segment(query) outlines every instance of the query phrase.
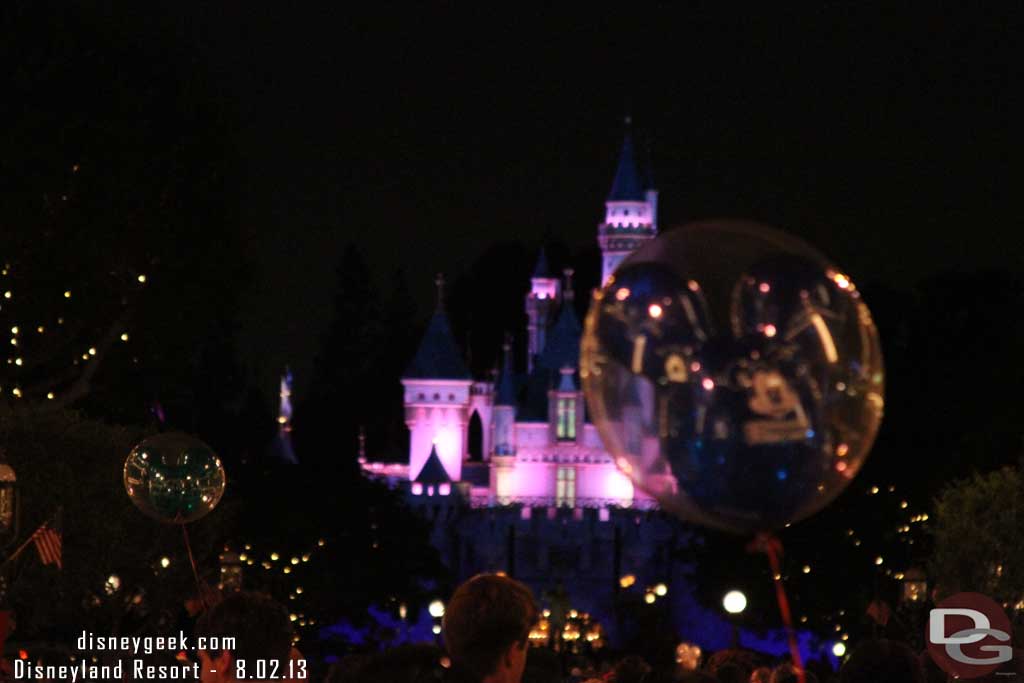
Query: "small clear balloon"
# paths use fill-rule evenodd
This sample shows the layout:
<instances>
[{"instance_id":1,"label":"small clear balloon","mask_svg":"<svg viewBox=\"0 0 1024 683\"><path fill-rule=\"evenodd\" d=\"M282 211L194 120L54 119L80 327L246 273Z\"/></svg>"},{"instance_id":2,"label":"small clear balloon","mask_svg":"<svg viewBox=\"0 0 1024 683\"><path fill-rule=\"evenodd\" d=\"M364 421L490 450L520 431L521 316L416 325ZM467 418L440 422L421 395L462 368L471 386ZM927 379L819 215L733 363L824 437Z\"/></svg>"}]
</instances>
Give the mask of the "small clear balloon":
<instances>
[{"instance_id":1,"label":"small clear balloon","mask_svg":"<svg viewBox=\"0 0 1024 683\"><path fill-rule=\"evenodd\" d=\"M198 439L182 433L166 433L149 437L132 449L125 462L123 476L124 485L130 499L143 513L161 522L183 524L198 520L214 509L222 498L226 485L226 475L221 461L209 446Z\"/></svg>"}]
</instances>

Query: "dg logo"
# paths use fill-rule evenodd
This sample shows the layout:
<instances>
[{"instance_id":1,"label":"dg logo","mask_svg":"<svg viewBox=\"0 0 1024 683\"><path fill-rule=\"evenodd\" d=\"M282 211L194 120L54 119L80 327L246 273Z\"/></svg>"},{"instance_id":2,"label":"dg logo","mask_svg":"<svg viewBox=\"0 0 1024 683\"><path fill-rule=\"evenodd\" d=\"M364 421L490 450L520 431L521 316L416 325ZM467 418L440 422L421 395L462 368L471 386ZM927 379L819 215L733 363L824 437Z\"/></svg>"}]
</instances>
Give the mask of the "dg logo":
<instances>
[{"instance_id":1,"label":"dg logo","mask_svg":"<svg viewBox=\"0 0 1024 683\"><path fill-rule=\"evenodd\" d=\"M1006 614L1000 605L986 596L976 593L959 593L943 601L935 608L930 611L927 629L927 642L930 655L940 668L957 678L972 679L990 674L1012 659L1011 624Z\"/></svg>"}]
</instances>

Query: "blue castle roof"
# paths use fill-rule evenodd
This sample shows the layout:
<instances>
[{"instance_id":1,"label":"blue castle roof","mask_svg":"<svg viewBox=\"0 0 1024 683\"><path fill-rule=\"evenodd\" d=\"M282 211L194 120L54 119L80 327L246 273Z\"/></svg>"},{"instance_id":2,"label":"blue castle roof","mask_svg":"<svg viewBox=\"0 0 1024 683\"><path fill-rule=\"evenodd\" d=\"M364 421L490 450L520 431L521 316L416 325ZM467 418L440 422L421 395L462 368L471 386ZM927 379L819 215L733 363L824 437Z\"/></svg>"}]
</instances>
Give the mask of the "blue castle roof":
<instances>
[{"instance_id":1,"label":"blue castle roof","mask_svg":"<svg viewBox=\"0 0 1024 683\"><path fill-rule=\"evenodd\" d=\"M644 191L644 183L638 168L631 132L627 121L627 127L617 169L610 193L607 197L608 201L641 201L645 200Z\"/></svg>"},{"instance_id":2,"label":"blue castle roof","mask_svg":"<svg viewBox=\"0 0 1024 683\"><path fill-rule=\"evenodd\" d=\"M403 379L447 379L470 380L471 375L457 348L445 313L439 309L432 318L415 356L403 375Z\"/></svg>"},{"instance_id":3,"label":"blue castle roof","mask_svg":"<svg viewBox=\"0 0 1024 683\"><path fill-rule=\"evenodd\" d=\"M431 485L446 483L450 483L451 480L438 455L436 449L436 445L434 445L428 458L424 465L415 479L415 482Z\"/></svg>"}]
</instances>

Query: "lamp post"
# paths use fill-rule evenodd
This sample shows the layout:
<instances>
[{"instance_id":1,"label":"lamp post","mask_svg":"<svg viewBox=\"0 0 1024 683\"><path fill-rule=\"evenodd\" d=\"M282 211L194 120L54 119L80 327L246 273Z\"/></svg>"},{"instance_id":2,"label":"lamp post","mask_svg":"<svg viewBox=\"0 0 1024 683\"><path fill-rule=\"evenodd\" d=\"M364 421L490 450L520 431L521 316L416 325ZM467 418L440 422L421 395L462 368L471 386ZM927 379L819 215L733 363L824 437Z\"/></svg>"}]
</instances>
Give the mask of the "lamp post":
<instances>
[{"instance_id":1,"label":"lamp post","mask_svg":"<svg viewBox=\"0 0 1024 683\"><path fill-rule=\"evenodd\" d=\"M436 599L428 604L428 612L433 619L434 622L432 630L439 645L440 643L440 635L442 630L441 625L441 620L445 613L445 607L443 602L439 599Z\"/></svg>"},{"instance_id":2,"label":"lamp post","mask_svg":"<svg viewBox=\"0 0 1024 683\"><path fill-rule=\"evenodd\" d=\"M740 637L738 623L740 616L747 606L747 598L740 590L733 590L726 593L723 599L723 606L726 612L730 615L730 619L733 629L733 647L740 648Z\"/></svg>"}]
</instances>

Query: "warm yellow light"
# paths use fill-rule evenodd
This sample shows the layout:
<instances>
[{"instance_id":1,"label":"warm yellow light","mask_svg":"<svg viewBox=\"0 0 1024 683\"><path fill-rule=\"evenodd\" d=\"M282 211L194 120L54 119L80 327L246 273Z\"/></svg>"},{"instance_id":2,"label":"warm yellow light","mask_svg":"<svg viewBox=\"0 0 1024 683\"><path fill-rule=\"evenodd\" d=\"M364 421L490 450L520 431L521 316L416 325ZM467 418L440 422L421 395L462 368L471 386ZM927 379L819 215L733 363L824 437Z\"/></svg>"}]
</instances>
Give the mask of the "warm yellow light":
<instances>
[{"instance_id":1,"label":"warm yellow light","mask_svg":"<svg viewBox=\"0 0 1024 683\"><path fill-rule=\"evenodd\" d=\"M636 576L632 574L628 574L621 577L619 583L622 588L628 588L636 583Z\"/></svg>"},{"instance_id":2,"label":"warm yellow light","mask_svg":"<svg viewBox=\"0 0 1024 683\"><path fill-rule=\"evenodd\" d=\"M805 565L803 568L803 572L804 574L808 574L811 572L811 568L809 565Z\"/></svg>"},{"instance_id":3,"label":"warm yellow light","mask_svg":"<svg viewBox=\"0 0 1024 683\"><path fill-rule=\"evenodd\" d=\"M9 290L4 292L4 298L6 299L10 299L12 296L11 290L10 292Z\"/></svg>"},{"instance_id":4,"label":"warm yellow light","mask_svg":"<svg viewBox=\"0 0 1024 683\"><path fill-rule=\"evenodd\" d=\"M126 333L122 333L120 336L120 339L125 342L128 341L129 337L130 336Z\"/></svg>"},{"instance_id":5,"label":"warm yellow light","mask_svg":"<svg viewBox=\"0 0 1024 683\"><path fill-rule=\"evenodd\" d=\"M880 489L876 486L872 486L869 492L873 495L878 494L879 490Z\"/></svg>"},{"instance_id":6,"label":"warm yellow light","mask_svg":"<svg viewBox=\"0 0 1024 683\"><path fill-rule=\"evenodd\" d=\"M435 618L440 618L444 616L445 610L443 602L438 599L436 599L428 604L428 613Z\"/></svg>"},{"instance_id":7,"label":"warm yellow light","mask_svg":"<svg viewBox=\"0 0 1024 683\"><path fill-rule=\"evenodd\" d=\"M432 632L436 635L440 634L442 629L440 625L435 624L432 628Z\"/></svg>"},{"instance_id":8,"label":"warm yellow light","mask_svg":"<svg viewBox=\"0 0 1024 683\"><path fill-rule=\"evenodd\" d=\"M54 399L54 395L53 392L48 392L46 396L48 400L52 400Z\"/></svg>"},{"instance_id":9,"label":"warm yellow light","mask_svg":"<svg viewBox=\"0 0 1024 683\"><path fill-rule=\"evenodd\" d=\"M654 603L656 599L656 596L652 593L649 592L645 594L644 599L645 603L650 604Z\"/></svg>"},{"instance_id":10,"label":"warm yellow light","mask_svg":"<svg viewBox=\"0 0 1024 683\"><path fill-rule=\"evenodd\" d=\"M20 388L16 387L12 390L12 394L16 397L20 398L22 395Z\"/></svg>"},{"instance_id":11,"label":"warm yellow light","mask_svg":"<svg viewBox=\"0 0 1024 683\"><path fill-rule=\"evenodd\" d=\"M295 590L296 594L302 594L304 589L300 586L297 586Z\"/></svg>"},{"instance_id":12,"label":"warm yellow light","mask_svg":"<svg viewBox=\"0 0 1024 683\"><path fill-rule=\"evenodd\" d=\"M141 273L138 277L138 282L141 283L145 283L147 278L146 279L146 275L142 274Z\"/></svg>"},{"instance_id":13,"label":"warm yellow light","mask_svg":"<svg viewBox=\"0 0 1024 683\"><path fill-rule=\"evenodd\" d=\"M299 562L299 558L297 557L292 557L290 561L292 565L297 565Z\"/></svg>"},{"instance_id":14,"label":"warm yellow light","mask_svg":"<svg viewBox=\"0 0 1024 683\"><path fill-rule=\"evenodd\" d=\"M70 298L71 296L71 292L70 290L66 290L64 293L64 297L66 298Z\"/></svg>"},{"instance_id":15,"label":"warm yellow light","mask_svg":"<svg viewBox=\"0 0 1024 683\"><path fill-rule=\"evenodd\" d=\"M846 653L846 645L842 642L836 642L832 648L832 654L838 658L842 658Z\"/></svg>"},{"instance_id":16,"label":"warm yellow light","mask_svg":"<svg viewBox=\"0 0 1024 683\"><path fill-rule=\"evenodd\" d=\"M660 583L654 586L654 592L657 596L662 597L666 595L668 591L666 584Z\"/></svg>"},{"instance_id":17,"label":"warm yellow light","mask_svg":"<svg viewBox=\"0 0 1024 683\"><path fill-rule=\"evenodd\" d=\"M165 556L160 558L160 563L161 567L165 568L169 567L169 566L171 562L169 557Z\"/></svg>"},{"instance_id":18,"label":"warm yellow light","mask_svg":"<svg viewBox=\"0 0 1024 683\"><path fill-rule=\"evenodd\" d=\"M276 561L280 558L279 557L278 553L275 552L271 553L270 558L272 561Z\"/></svg>"},{"instance_id":19,"label":"warm yellow light","mask_svg":"<svg viewBox=\"0 0 1024 683\"><path fill-rule=\"evenodd\" d=\"M906 509L908 506L908 502L906 501L902 501L900 505L901 510L902 509Z\"/></svg>"},{"instance_id":20,"label":"warm yellow light","mask_svg":"<svg viewBox=\"0 0 1024 683\"><path fill-rule=\"evenodd\" d=\"M17 366L21 366L23 365L23 361L22 358L19 357L15 359L15 363Z\"/></svg>"},{"instance_id":21,"label":"warm yellow light","mask_svg":"<svg viewBox=\"0 0 1024 683\"><path fill-rule=\"evenodd\" d=\"M849 448L846 443L840 443L837 447L836 452L837 457L844 457L848 454Z\"/></svg>"},{"instance_id":22,"label":"warm yellow light","mask_svg":"<svg viewBox=\"0 0 1024 683\"><path fill-rule=\"evenodd\" d=\"M323 547L325 544L325 540L323 539L319 539L317 544L319 547Z\"/></svg>"},{"instance_id":23,"label":"warm yellow light","mask_svg":"<svg viewBox=\"0 0 1024 683\"><path fill-rule=\"evenodd\" d=\"M243 553L239 555L239 560L243 562L247 561L248 557L247 558L247 554Z\"/></svg>"},{"instance_id":24,"label":"warm yellow light","mask_svg":"<svg viewBox=\"0 0 1024 683\"><path fill-rule=\"evenodd\" d=\"M883 564L884 560L882 556L878 556L875 560L875 564L879 566Z\"/></svg>"},{"instance_id":25,"label":"warm yellow light","mask_svg":"<svg viewBox=\"0 0 1024 683\"><path fill-rule=\"evenodd\" d=\"M88 350L89 355L94 356L96 355L96 351L95 347L90 347Z\"/></svg>"},{"instance_id":26,"label":"warm yellow light","mask_svg":"<svg viewBox=\"0 0 1024 683\"><path fill-rule=\"evenodd\" d=\"M747 597L740 591L734 590L727 593L723 599L723 606L726 611L731 614L738 614L744 611L747 605Z\"/></svg>"},{"instance_id":27,"label":"warm yellow light","mask_svg":"<svg viewBox=\"0 0 1024 683\"><path fill-rule=\"evenodd\" d=\"M663 315L663 311L662 307L658 304L651 304L648 309L648 312L651 318L658 319Z\"/></svg>"},{"instance_id":28,"label":"warm yellow light","mask_svg":"<svg viewBox=\"0 0 1024 683\"><path fill-rule=\"evenodd\" d=\"M765 336L771 338L777 335L777 329L775 325L770 323L765 325L764 332Z\"/></svg>"},{"instance_id":29,"label":"warm yellow light","mask_svg":"<svg viewBox=\"0 0 1024 683\"><path fill-rule=\"evenodd\" d=\"M285 566L283 569L283 573L286 574L290 574L292 570L290 566Z\"/></svg>"},{"instance_id":30,"label":"warm yellow light","mask_svg":"<svg viewBox=\"0 0 1024 683\"><path fill-rule=\"evenodd\" d=\"M630 290L627 288L619 288L615 294L615 298L619 301L623 301L630 296Z\"/></svg>"},{"instance_id":31,"label":"warm yellow light","mask_svg":"<svg viewBox=\"0 0 1024 683\"><path fill-rule=\"evenodd\" d=\"M310 558L310 556L308 553L302 555L302 562L308 562Z\"/></svg>"},{"instance_id":32,"label":"warm yellow light","mask_svg":"<svg viewBox=\"0 0 1024 683\"><path fill-rule=\"evenodd\" d=\"M37 332L41 334L42 333L44 332L44 327L42 326L38 326L37 328Z\"/></svg>"},{"instance_id":33,"label":"warm yellow light","mask_svg":"<svg viewBox=\"0 0 1024 683\"><path fill-rule=\"evenodd\" d=\"M290 614L289 617L290 621L295 622L298 618L296 614Z\"/></svg>"},{"instance_id":34,"label":"warm yellow light","mask_svg":"<svg viewBox=\"0 0 1024 683\"><path fill-rule=\"evenodd\" d=\"M11 333L16 335L17 334L19 333L19 329L18 326L13 326L11 329Z\"/></svg>"}]
</instances>

